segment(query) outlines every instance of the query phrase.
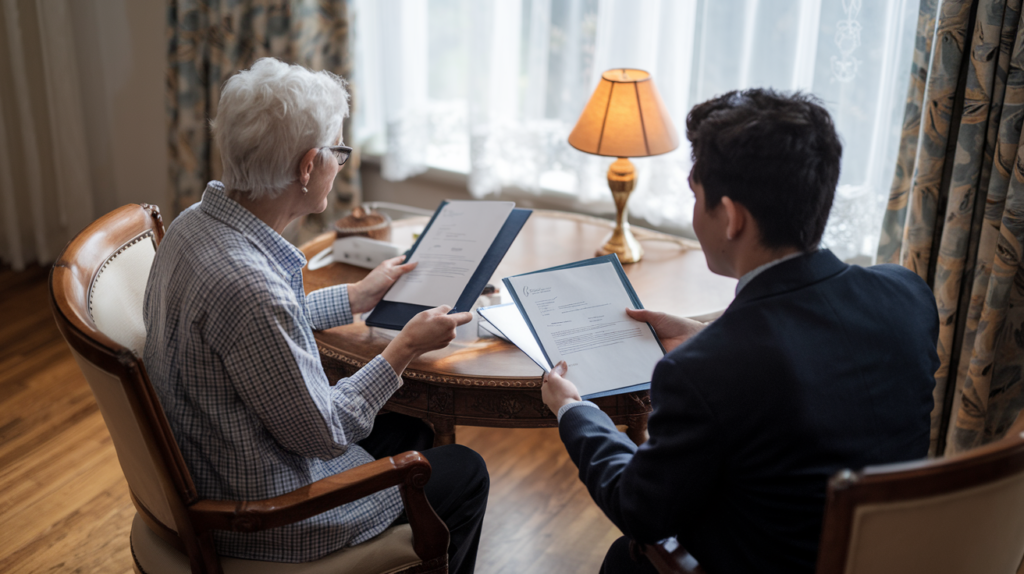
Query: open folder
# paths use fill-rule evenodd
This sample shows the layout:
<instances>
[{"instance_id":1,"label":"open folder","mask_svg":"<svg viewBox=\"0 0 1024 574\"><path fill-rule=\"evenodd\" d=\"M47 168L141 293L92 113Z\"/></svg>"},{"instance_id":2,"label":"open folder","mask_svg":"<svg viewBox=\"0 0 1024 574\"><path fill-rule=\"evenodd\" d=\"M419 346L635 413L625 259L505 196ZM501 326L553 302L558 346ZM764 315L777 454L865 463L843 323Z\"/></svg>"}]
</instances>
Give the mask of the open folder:
<instances>
[{"instance_id":1,"label":"open folder","mask_svg":"<svg viewBox=\"0 0 1024 574\"><path fill-rule=\"evenodd\" d=\"M415 243L406 255L406 262L419 262L417 268L398 279L366 319L366 325L399 330L415 315L421 311L442 305L450 305L453 312L470 311L507 251L532 212L527 209L514 208L514 202L480 201L443 201Z\"/></svg>"},{"instance_id":2,"label":"open folder","mask_svg":"<svg viewBox=\"0 0 1024 574\"><path fill-rule=\"evenodd\" d=\"M478 310L483 316L546 371L563 359L569 367L566 377L575 383L584 399L649 389L653 369L665 352L652 327L632 319L625 312L625 308L643 309L615 254L505 278L504 282L513 299L517 314L505 305Z\"/></svg>"}]
</instances>

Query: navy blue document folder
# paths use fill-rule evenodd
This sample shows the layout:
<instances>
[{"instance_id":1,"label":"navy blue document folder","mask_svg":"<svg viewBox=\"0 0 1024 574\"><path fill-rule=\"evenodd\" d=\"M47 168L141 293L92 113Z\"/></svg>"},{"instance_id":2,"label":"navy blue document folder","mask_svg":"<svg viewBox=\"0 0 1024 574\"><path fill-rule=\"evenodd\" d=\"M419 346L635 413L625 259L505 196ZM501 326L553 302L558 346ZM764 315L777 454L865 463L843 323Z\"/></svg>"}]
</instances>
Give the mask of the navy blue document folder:
<instances>
[{"instance_id":1,"label":"navy blue document folder","mask_svg":"<svg viewBox=\"0 0 1024 574\"><path fill-rule=\"evenodd\" d=\"M451 313L470 311L491 277L532 212L528 209L514 208L510 214L452 309ZM417 313L432 308L427 306L382 300L364 321L370 326L401 330ZM413 246L406 254L406 262L410 259L428 230L448 201L443 201L437 209Z\"/></svg>"},{"instance_id":2,"label":"navy blue document folder","mask_svg":"<svg viewBox=\"0 0 1024 574\"><path fill-rule=\"evenodd\" d=\"M611 254L518 275L516 277L539 273L606 263L611 263L620 279L631 301L636 309L644 308L623 269L617 255ZM547 351L541 343L535 328L524 309L518 294L512 286L508 278L502 278L507 290L511 295L519 311L541 349L549 365L553 364ZM580 397L584 400L650 389L650 381L639 384L590 394ZM662 346L653 328L648 324L659 346Z\"/></svg>"}]
</instances>

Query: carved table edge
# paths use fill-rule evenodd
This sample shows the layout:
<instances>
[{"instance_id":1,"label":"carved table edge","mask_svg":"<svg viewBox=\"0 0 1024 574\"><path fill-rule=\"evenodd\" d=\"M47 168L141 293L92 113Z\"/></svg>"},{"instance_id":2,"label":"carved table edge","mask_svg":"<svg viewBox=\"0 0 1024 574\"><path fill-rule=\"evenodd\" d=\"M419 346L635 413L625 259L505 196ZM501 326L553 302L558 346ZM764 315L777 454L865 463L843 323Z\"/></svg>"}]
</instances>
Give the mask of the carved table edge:
<instances>
[{"instance_id":1,"label":"carved table edge","mask_svg":"<svg viewBox=\"0 0 1024 574\"><path fill-rule=\"evenodd\" d=\"M393 404L389 402L386 407L390 411L426 420L437 421L442 420L449 421L458 426L472 426L494 428L550 428L559 426L555 414L537 417L516 417L482 416L460 412L456 413L440 413L425 409L399 404ZM649 412L642 415L616 414L609 413L602 409L614 424L628 427L644 423Z\"/></svg>"},{"instance_id":2,"label":"carved table edge","mask_svg":"<svg viewBox=\"0 0 1024 574\"><path fill-rule=\"evenodd\" d=\"M508 388L518 388L539 389L542 383L541 374L534 378L511 378L503 379L466 377L454 375L444 375L411 369L407 369L401 374L404 378L433 383L437 383L459 387ZM330 348L317 344L318 351L323 355L346 364L357 369L364 367L368 362L346 356Z\"/></svg>"}]
</instances>

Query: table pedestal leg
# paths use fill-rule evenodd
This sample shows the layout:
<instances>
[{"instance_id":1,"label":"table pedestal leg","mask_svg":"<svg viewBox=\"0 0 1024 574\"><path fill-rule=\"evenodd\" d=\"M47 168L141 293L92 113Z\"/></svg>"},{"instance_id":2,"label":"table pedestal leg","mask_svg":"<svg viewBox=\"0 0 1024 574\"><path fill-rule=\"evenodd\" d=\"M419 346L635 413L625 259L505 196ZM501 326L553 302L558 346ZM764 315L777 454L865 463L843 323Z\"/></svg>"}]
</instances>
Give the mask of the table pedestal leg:
<instances>
[{"instance_id":1,"label":"table pedestal leg","mask_svg":"<svg viewBox=\"0 0 1024 574\"><path fill-rule=\"evenodd\" d=\"M455 433L454 417L449 417L433 416L428 419L434 429L435 435L433 445L435 447L451 444L455 444L456 440Z\"/></svg>"},{"instance_id":2,"label":"table pedestal leg","mask_svg":"<svg viewBox=\"0 0 1024 574\"><path fill-rule=\"evenodd\" d=\"M648 416L646 413L641 415L632 415L628 417L626 434L638 447L648 440L647 425L647 420Z\"/></svg>"}]
</instances>

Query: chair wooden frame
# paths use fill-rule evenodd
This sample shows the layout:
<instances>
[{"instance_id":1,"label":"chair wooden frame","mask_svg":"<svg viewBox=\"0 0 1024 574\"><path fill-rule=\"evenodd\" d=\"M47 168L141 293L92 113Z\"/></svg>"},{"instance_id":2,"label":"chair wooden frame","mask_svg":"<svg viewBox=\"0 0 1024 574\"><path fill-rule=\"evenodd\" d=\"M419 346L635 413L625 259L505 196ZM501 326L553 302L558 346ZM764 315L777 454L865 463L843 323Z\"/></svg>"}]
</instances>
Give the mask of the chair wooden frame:
<instances>
[{"instance_id":1,"label":"chair wooden frame","mask_svg":"<svg viewBox=\"0 0 1024 574\"><path fill-rule=\"evenodd\" d=\"M212 530L254 532L297 522L392 486L398 485L413 534L413 549L422 562L403 573L447 572L448 529L431 507L423 491L431 473L429 461L414 450L352 469L273 498L255 501L208 500L200 499L140 357L98 331L89 311L90 293L94 279L111 257L138 241L152 239L157 246L164 236L163 220L156 205L136 204L121 207L91 224L67 245L52 268L49 280L51 306L59 329L70 346L85 359L119 378L142 431L144 442L158 472L160 485L169 503L174 519L174 526L161 523L132 491L131 499L149 529L187 556L193 573L221 574L222 568L213 543Z\"/></svg>"}]
</instances>

